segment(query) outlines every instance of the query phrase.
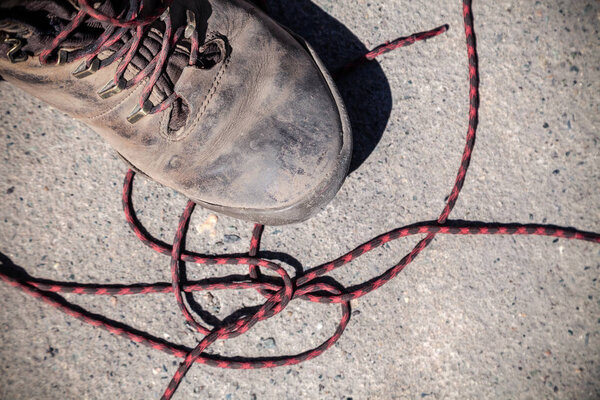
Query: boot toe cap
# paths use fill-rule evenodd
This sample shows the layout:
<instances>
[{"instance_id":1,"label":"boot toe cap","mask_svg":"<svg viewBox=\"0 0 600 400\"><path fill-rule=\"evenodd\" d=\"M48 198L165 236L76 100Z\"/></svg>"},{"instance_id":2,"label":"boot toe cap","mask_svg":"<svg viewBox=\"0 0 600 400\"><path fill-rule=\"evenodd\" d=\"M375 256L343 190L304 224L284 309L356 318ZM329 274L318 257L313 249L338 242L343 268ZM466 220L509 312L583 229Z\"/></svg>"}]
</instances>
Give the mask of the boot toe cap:
<instances>
[{"instance_id":1,"label":"boot toe cap","mask_svg":"<svg viewBox=\"0 0 600 400\"><path fill-rule=\"evenodd\" d=\"M314 51L300 38L296 38L280 26L265 18L251 18L241 31L234 35L229 35L229 53L213 83L214 89L202 103L202 109L193 110L197 122L187 140L189 146L184 150L191 154L200 154L191 174L187 174L182 191L192 199L205 206L240 218L268 224L282 224L306 219L322 208L338 191L347 172L351 155L352 139L348 120L342 101L332 80Z\"/></svg>"}]
</instances>

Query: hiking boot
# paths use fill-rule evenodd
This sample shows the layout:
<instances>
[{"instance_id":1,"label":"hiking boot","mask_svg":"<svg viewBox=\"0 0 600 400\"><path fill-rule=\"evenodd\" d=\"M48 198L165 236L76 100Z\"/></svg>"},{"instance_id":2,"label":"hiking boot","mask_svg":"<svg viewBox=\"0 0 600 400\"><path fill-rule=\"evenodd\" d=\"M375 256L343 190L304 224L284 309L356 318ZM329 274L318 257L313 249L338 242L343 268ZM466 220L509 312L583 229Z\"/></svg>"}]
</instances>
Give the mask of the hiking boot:
<instances>
[{"instance_id":1,"label":"hiking boot","mask_svg":"<svg viewBox=\"0 0 600 400\"><path fill-rule=\"evenodd\" d=\"M301 38L286 30L253 5L242 0L174 0L168 8L159 0L106 1L91 3L86 0L0 0L0 74L5 80L88 125L103 137L131 167L154 180L183 194L203 207L245 220L272 225L290 223L307 219L327 204L339 189L347 172L351 154L351 132L344 106L331 78L312 48Z\"/></svg>"}]
</instances>

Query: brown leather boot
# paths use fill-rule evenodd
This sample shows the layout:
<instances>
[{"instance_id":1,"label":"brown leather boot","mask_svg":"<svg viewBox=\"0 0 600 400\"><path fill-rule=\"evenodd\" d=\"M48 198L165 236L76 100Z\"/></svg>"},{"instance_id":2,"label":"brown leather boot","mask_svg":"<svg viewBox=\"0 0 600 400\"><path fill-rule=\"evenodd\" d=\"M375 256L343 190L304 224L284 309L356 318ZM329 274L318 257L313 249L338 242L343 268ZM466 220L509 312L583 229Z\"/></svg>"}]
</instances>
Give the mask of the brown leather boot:
<instances>
[{"instance_id":1,"label":"brown leather boot","mask_svg":"<svg viewBox=\"0 0 600 400\"><path fill-rule=\"evenodd\" d=\"M283 28L254 6L242 0L174 0L168 7L159 0L102 1L92 4L85 0L0 0L0 74L4 79L86 124L103 136L132 167L153 179L180 192L204 207L236 217L265 224L284 224L307 219L332 199L340 187L347 172L351 154L351 132L344 106L331 78L311 47L301 38Z\"/></svg>"}]
</instances>

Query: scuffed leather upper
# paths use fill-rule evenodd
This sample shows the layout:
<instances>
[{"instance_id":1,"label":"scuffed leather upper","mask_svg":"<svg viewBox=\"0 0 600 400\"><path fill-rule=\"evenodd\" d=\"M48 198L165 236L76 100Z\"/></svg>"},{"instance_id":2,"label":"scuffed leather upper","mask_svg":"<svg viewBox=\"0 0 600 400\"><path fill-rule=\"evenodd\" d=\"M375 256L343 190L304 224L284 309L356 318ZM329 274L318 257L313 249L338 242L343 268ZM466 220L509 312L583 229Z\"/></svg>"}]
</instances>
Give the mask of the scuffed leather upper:
<instances>
[{"instance_id":1,"label":"scuffed leather upper","mask_svg":"<svg viewBox=\"0 0 600 400\"><path fill-rule=\"evenodd\" d=\"M115 149L135 167L150 177L206 205L265 212L291 207L300 202L308 202L332 185L341 185L339 169L346 169L349 159L349 134L345 112L314 58L299 41L253 6L241 0L179 1L172 4L173 13L189 8L196 12L200 19L209 12L204 41L224 37L227 49L224 60L208 70L190 66L184 69L174 88L189 108L188 118L183 128L176 132L168 131L170 110L146 116L132 125L126 119L138 101L143 85L139 84L108 99L102 99L96 94L114 75L117 63L105 68L86 78L76 80L71 74L77 63L58 66L41 66L35 57L23 63L13 64L0 58L0 76L87 124L102 135Z\"/></svg>"}]
</instances>

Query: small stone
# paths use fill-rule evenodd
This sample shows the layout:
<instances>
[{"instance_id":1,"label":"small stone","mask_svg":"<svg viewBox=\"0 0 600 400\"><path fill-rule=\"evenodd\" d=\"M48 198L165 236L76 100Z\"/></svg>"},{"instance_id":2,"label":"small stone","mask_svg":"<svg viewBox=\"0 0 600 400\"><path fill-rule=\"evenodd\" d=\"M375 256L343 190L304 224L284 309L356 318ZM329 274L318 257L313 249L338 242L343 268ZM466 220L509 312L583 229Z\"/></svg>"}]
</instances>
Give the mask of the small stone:
<instances>
[{"instance_id":1,"label":"small stone","mask_svg":"<svg viewBox=\"0 0 600 400\"><path fill-rule=\"evenodd\" d=\"M232 234L225 234L224 237L224 243L234 243L240 241L241 239L238 235Z\"/></svg>"},{"instance_id":2,"label":"small stone","mask_svg":"<svg viewBox=\"0 0 600 400\"><path fill-rule=\"evenodd\" d=\"M264 348L267 349L272 349L276 347L276 343L274 339L275 338L269 337L271 338L261 339L260 345Z\"/></svg>"},{"instance_id":3,"label":"small stone","mask_svg":"<svg viewBox=\"0 0 600 400\"><path fill-rule=\"evenodd\" d=\"M48 354L52 357L53 357L58 353L58 349L56 349L51 346L50 345L46 352Z\"/></svg>"},{"instance_id":4,"label":"small stone","mask_svg":"<svg viewBox=\"0 0 600 400\"><path fill-rule=\"evenodd\" d=\"M207 218L203 223L196 226L196 230L200 233L208 232L209 236L213 237L216 236L216 226L218 221L218 217L216 215L212 214L207 217Z\"/></svg>"}]
</instances>

